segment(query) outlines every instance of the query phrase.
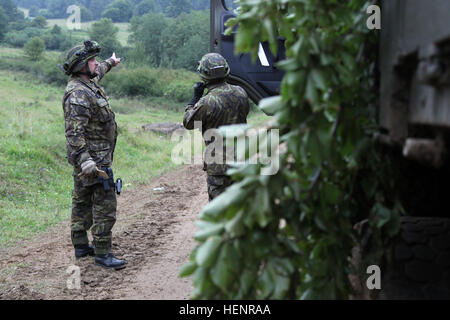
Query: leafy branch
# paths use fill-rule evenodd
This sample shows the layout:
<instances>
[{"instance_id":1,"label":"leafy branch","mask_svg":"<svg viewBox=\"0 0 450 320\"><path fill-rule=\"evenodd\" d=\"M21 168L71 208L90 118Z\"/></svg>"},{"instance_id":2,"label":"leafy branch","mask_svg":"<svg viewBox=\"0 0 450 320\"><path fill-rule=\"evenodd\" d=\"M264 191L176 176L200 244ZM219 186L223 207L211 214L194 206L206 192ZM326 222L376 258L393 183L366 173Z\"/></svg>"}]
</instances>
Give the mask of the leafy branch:
<instances>
[{"instance_id":1,"label":"leafy branch","mask_svg":"<svg viewBox=\"0 0 450 320\"><path fill-rule=\"evenodd\" d=\"M286 150L280 153L280 170L272 176L261 175L262 165L246 165L229 171L235 182L227 191L203 209L198 224L200 230L195 237L200 243L181 272L183 276L193 274L195 290L192 298L224 299L346 299L353 292L348 276L352 272L349 257L358 237L353 227L363 213L380 238L394 235L398 227L400 208L396 205L395 194L386 180L390 178L389 167L383 162L370 142L370 136L376 127L368 106L373 98L373 88L368 85L369 64L356 62L361 47L374 37L360 21L367 2L363 0L340 1L332 0L302 0L240 0L239 16L228 21L228 33L239 24L235 40L237 52L249 52L256 58L260 41L268 41L272 52L276 53L279 37L285 39L286 59L278 63L278 67L285 70L280 96L261 101L260 108L274 114L274 124L282 134L280 139Z\"/></svg>"}]
</instances>

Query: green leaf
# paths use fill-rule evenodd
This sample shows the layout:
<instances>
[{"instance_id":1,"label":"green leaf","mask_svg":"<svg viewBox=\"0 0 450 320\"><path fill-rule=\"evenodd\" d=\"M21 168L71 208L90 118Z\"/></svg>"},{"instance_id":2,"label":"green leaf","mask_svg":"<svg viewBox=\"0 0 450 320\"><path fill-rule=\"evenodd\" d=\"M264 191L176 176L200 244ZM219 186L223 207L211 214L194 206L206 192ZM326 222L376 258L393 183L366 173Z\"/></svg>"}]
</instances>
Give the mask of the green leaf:
<instances>
[{"instance_id":1,"label":"green leaf","mask_svg":"<svg viewBox=\"0 0 450 320\"><path fill-rule=\"evenodd\" d=\"M259 104L259 109L263 111L266 115L272 116L277 112L282 109L284 105L283 105L281 96L273 96L275 97L266 98L261 100Z\"/></svg>"},{"instance_id":2,"label":"green leaf","mask_svg":"<svg viewBox=\"0 0 450 320\"><path fill-rule=\"evenodd\" d=\"M247 195L250 190L247 188L241 188L242 182L234 184L230 187L223 193L205 206L200 214L200 218L205 220L212 219L216 219L222 214L229 208L234 205L242 201Z\"/></svg>"},{"instance_id":3,"label":"green leaf","mask_svg":"<svg viewBox=\"0 0 450 320\"><path fill-rule=\"evenodd\" d=\"M183 265L183 266L180 272L179 277L186 277L192 274L196 271L197 267L197 263L192 261Z\"/></svg>"},{"instance_id":4,"label":"green leaf","mask_svg":"<svg viewBox=\"0 0 450 320\"><path fill-rule=\"evenodd\" d=\"M198 250L195 258L198 265L203 267L207 267L211 265L215 262L218 252L219 247L222 243L222 239L219 237L215 237L208 240L200 246Z\"/></svg>"},{"instance_id":5,"label":"green leaf","mask_svg":"<svg viewBox=\"0 0 450 320\"><path fill-rule=\"evenodd\" d=\"M312 299L313 293L312 289L310 288L308 288L302 295L300 298L300 300L308 300Z\"/></svg>"},{"instance_id":6,"label":"green leaf","mask_svg":"<svg viewBox=\"0 0 450 320\"><path fill-rule=\"evenodd\" d=\"M391 210L388 209L381 204L379 203L378 202L375 206L375 212L377 219L377 227L380 228L388 222L391 218Z\"/></svg>"},{"instance_id":7,"label":"green leaf","mask_svg":"<svg viewBox=\"0 0 450 320\"><path fill-rule=\"evenodd\" d=\"M315 69L313 69L310 75L315 84L316 87L324 91L328 88L327 87L325 77L321 70Z\"/></svg>"},{"instance_id":8,"label":"green leaf","mask_svg":"<svg viewBox=\"0 0 450 320\"><path fill-rule=\"evenodd\" d=\"M298 71L298 70L300 67L300 65L297 60L293 59L286 59L277 63L276 66L279 68L289 72Z\"/></svg>"},{"instance_id":9,"label":"green leaf","mask_svg":"<svg viewBox=\"0 0 450 320\"><path fill-rule=\"evenodd\" d=\"M346 69L352 70L354 69L356 65L356 61L355 57L352 57L351 55L344 51L343 51L340 53L345 66L348 68Z\"/></svg>"},{"instance_id":10,"label":"green leaf","mask_svg":"<svg viewBox=\"0 0 450 320\"><path fill-rule=\"evenodd\" d=\"M225 243L222 247L218 258L215 266L211 269L210 274L212 282L221 289L224 293L228 293L228 288L231 282L234 278L232 270L233 270L232 266L232 262L230 258L230 243Z\"/></svg>"},{"instance_id":11,"label":"green leaf","mask_svg":"<svg viewBox=\"0 0 450 320\"><path fill-rule=\"evenodd\" d=\"M312 52L316 54L319 53L320 50L314 33L310 35L309 40L310 43L312 48Z\"/></svg>"},{"instance_id":12,"label":"green leaf","mask_svg":"<svg viewBox=\"0 0 450 320\"><path fill-rule=\"evenodd\" d=\"M341 192L338 187L330 183L325 183L323 186L322 195L325 199L325 200L328 205L334 205L339 203L340 197Z\"/></svg>"},{"instance_id":13,"label":"green leaf","mask_svg":"<svg viewBox=\"0 0 450 320\"><path fill-rule=\"evenodd\" d=\"M327 228L318 215L316 214L314 217L314 221L317 227L323 231L327 231Z\"/></svg>"},{"instance_id":14,"label":"green leaf","mask_svg":"<svg viewBox=\"0 0 450 320\"><path fill-rule=\"evenodd\" d=\"M207 277L207 273L205 268L201 267L198 267L194 273L193 278L193 282L196 288L197 287L200 291L203 290L207 285L207 281L205 281Z\"/></svg>"},{"instance_id":15,"label":"green leaf","mask_svg":"<svg viewBox=\"0 0 450 320\"><path fill-rule=\"evenodd\" d=\"M224 226L222 222L221 224L215 224L206 228L206 229L196 232L194 236L194 239L198 241L204 241L208 238L212 236L218 235L224 230Z\"/></svg>"},{"instance_id":16,"label":"green leaf","mask_svg":"<svg viewBox=\"0 0 450 320\"><path fill-rule=\"evenodd\" d=\"M292 47L293 56L294 55L298 55L301 51L303 47L304 42L304 38L305 37L301 36L299 38Z\"/></svg>"},{"instance_id":17,"label":"green leaf","mask_svg":"<svg viewBox=\"0 0 450 320\"><path fill-rule=\"evenodd\" d=\"M278 275L277 275L273 278L275 278L275 286L274 291L271 297L273 299L284 299L290 287L291 282L289 277L285 277Z\"/></svg>"},{"instance_id":18,"label":"green leaf","mask_svg":"<svg viewBox=\"0 0 450 320\"><path fill-rule=\"evenodd\" d=\"M240 210L230 221L226 223L225 228L225 229L230 235L234 237L238 237L244 234L245 230L245 227L243 223L244 211L245 210Z\"/></svg>"},{"instance_id":19,"label":"green leaf","mask_svg":"<svg viewBox=\"0 0 450 320\"><path fill-rule=\"evenodd\" d=\"M248 297L247 296L250 290L254 285L255 280L257 272L256 270L253 270L249 268L248 269L244 269L244 270L239 279L240 286L238 295L240 296L240 299L244 299Z\"/></svg>"},{"instance_id":20,"label":"green leaf","mask_svg":"<svg viewBox=\"0 0 450 320\"><path fill-rule=\"evenodd\" d=\"M273 54L276 55L277 53L277 40L275 27L271 19L269 18L263 20L263 24L266 31L268 35L268 37L270 48Z\"/></svg>"},{"instance_id":21,"label":"green leaf","mask_svg":"<svg viewBox=\"0 0 450 320\"><path fill-rule=\"evenodd\" d=\"M306 98L310 104L313 108L314 110L314 106L318 103L318 99L319 100L315 82L311 74L311 72L308 76L308 78L306 88Z\"/></svg>"},{"instance_id":22,"label":"green leaf","mask_svg":"<svg viewBox=\"0 0 450 320\"><path fill-rule=\"evenodd\" d=\"M273 279L269 269L268 270L267 265L262 272L262 273L257 282L257 286L261 291L261 299L267 299L272 293L275 287Z\"/></svg>"},{"instance_id":23,"label":"green leaf","mask_svg":"<svg viewBox=\"0 0 450 320\"><path fill-rule=\"evenodd\" d=\"M270 197L268 191L268 189L264 187L260 187L262 188L258 188L255 192L255 204L258 204L253 208L253 212L255 212L256 219L259 226L263 228L267 226L271 219L269 215L270 209L271 211L270 204Z\"/></svg>"},{"instance_id":24,"label":"green leaf","mask_svg":"<svg viewBox=\"0 0 450 320\"><path fill-rule=\"evenodd\" d=\"M333 63L334 59L330 56L324 53L323 53L320 55L321 63L323 66L327 66Z\"/></svg>"}]
</instances>

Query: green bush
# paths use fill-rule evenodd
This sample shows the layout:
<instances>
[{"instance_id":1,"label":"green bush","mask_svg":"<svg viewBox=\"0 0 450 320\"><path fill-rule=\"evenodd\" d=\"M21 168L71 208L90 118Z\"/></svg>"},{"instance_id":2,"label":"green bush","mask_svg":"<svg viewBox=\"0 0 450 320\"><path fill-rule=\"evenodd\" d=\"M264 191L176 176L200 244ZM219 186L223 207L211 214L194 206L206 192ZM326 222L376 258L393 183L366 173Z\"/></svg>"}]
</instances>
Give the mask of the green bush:
<instances>
[{"instance_id":1,"label":"green bush","mask_svg":"<svg viewBox=\"0 0 450 320\"><path fill-rule=\"evenodd\" d=\"M30 7L29 12L29 16L31 17L35 17L39 16L39 8L36 6L34 5Z\"/></svg>"},{"instance_id":2,"label":"green bush","mask_svg":"<svg viewBox=\"0 0 450 320\"><path fill-rule=\"evenodd\" d=\"M130 3L128 1L124 0L115 0L115 1L109 4L103 12L102 17L105 18L109 18L113 20L115 22L127 22L131 19L132 15L132 7Z\"/></svg>"},{"instance_id":3,"label":"green bush","mask_svg":"<svg viewBox=\"0 0 450 320\"><path fill-rule=\"evenodd\" d=\"M14 29L5 34L5 42L10 45L14 47L23 47L31 38L36 37L40 37L42 34L42 29L37 28L24 25L24 24L17 23L13 26L20 29ZM13 23L9 26L12 28Z\"/></svg>"},{"instance_id":4,"label":"green bush","mask_svg":"<svg viewBox=\"0 0 450 320\"><path fill-rule=\"evenodd\" d=\"M146 67L141 67L134 69L126 70L122 69L120 72L116 72L109 75L103 81L103 85L108 88L108 91L115 95L138 96L162 96L161 91L157 88L158 84L157 78L150 68Z\"/></svg>"},{"instance_id":5,"label":"green bush","mask_svg":"<svg viewBox=\"0 0 450 320\"><path fill-rule=\"evenodd\" d=\"M64 74L60 68L58 66L59 63L58 60L48 60L46 63L41 65L40 70L39 70L45 79L45 82L58 85L66 85L68 80L68 76Z\"/></svg>"},{"instance_id":6,"label":"green bush","mask_svg":"<svg viewBox=\"0 0 450 320\"><path fill-rule=\"evenodd\" d=\"M93 14L91 10L90 10L85 7L81 7L81 21L84 22L92 21L94 18L93 19Z\"/></svg>"},{"instance_id":7,"label":"green bush","mask_svg":"<svg viewBox=\"0 0 450 320\"><path fill-rule=\"evenodd\" d=\"M192 95L192 84L181 81L175 81L171 83L170 83L164 91L164 96L170 99L174 100L178 102L188 102Z\"/></svg>"},{"instance_id":8,"label":"green bush","mask_svg":"<svg viewBox=\"0 0 450 320\"><path fill-rule=\"evenodd\" d=\"M27 42L29 40L28 36L25 33L9 32L5 35L5 42L9 45L13 47L20 48L24 46Z\"/></svg>"},{"instance_id":9,"label":"green bush","mask_svg":"<svg viewBox=\"0 0 450 320\"><path fill-rule=\"evenodd\" d=\"M50 83L62 86L66 85L68 78L59 68L58 65L62 62L57 59L47 59L43 62L35 63L23 59L17 58L7 58L0 60L0 69L4 70L21 71L29 73L33 75L42 81L46 83Z\"/></svg>"},{"instance_id":10,"label":"green bush","mask_svg":"<svg viewBox=\"0 0 450 320\"><path fill-rule=\"evenodd\" d=\"M41 16L38 16L34 18L31 23L34 27L42 29L47 27L47 21L45 17Z\"/></svg>"},{"instance_id":11,"label":"green bush","mask_svg":"<svg viewBox=\"0 0 450 320\"><path fill-rule=\"evenodd\" d=\"M24 52L26 56L32 60L40 60L42 57L45 51L45 42L41 39L38 37L34 37L28 41L24 47Z\"/></svg>"}]
</instances>

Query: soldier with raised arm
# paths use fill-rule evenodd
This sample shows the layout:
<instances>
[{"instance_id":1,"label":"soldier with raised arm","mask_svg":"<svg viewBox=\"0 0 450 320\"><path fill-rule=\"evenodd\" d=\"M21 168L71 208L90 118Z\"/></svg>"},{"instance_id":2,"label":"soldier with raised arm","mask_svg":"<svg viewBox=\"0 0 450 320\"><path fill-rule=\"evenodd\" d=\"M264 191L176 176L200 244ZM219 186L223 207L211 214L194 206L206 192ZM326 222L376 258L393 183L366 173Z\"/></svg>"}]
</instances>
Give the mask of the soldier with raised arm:
<instances>
[{"instance_id":1,"label":"soldier with raised arm","mask_svg":"<svg viewBox=\"0 0 450 320\"><path fill-rule=\"evenodd\" d=\"M125 265L125 261L117 259L111 252L112 230L116 220L116 212L117 204L112 170L113 156L117 138L117 125L115 121L115 115L108 102L108 97L103 89L98 83L111 68L117 65L121 61L114 56L100 63L96 59L101 49L95 41L85 41L83 45L72 48L68 53L64 65L60 66L66 74L70 76L64 95L62 103L64 112L67 155L68 161L74 168L74 187L72 195L71 237L75 250L76 259L88 256L95 256L95 264L107 268L122 269ZM89 244L87 232L91 228L93 239L93 246Z\"/></svg>"}]
</instances>

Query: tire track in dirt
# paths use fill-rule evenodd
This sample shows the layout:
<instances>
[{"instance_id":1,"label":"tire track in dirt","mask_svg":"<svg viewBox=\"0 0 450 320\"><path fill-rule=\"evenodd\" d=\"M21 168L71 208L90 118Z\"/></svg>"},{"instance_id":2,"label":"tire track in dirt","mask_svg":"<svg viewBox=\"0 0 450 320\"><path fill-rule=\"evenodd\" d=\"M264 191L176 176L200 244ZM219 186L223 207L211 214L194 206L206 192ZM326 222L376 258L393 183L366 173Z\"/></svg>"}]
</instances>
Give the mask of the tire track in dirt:
<instances>
[{"instance_id":1,"label":"tire track in dirt","mask_svg":"<svg viewBox=\"0 0 450 320\"><path fill-rule=\"evenodd\" d=\"M148 184L123 193L118 199L117 221L113 231L113 253L118 257L127 260L127 267L121 271L107 270L93 265L93 257L76 260L70 240L70 230L68 222L56 227L21 246L0 251L0 299L161 299L188 299L192 289L191 278L180 279L177 274L196 244L193 238L196 228L194 223L200 210L207 202L206 177L200 166L188 165L155 179ZM81 268L81 288L72 290L67 289L67 268L73 264ZM157 187L164 187L162 191L153 191Z\"/></svg>"}]
</instances>

